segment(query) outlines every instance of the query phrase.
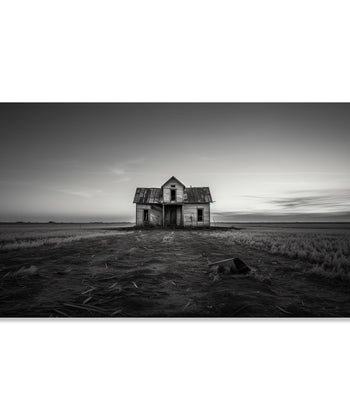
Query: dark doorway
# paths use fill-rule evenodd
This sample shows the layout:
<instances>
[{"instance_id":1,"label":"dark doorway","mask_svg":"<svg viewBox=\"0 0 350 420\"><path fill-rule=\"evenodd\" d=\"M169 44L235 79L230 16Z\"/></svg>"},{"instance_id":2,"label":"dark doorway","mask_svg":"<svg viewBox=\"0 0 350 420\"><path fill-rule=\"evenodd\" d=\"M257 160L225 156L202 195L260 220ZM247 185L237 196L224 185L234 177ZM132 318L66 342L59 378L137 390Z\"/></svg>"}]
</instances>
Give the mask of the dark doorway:
<instances>
[{"instance_id":1,"label":"dark doorway","mask_svg":"<svg viewBox=\"0 0 350 420\"><path fill-rule=\"evenodd\" d=\"M175 207L170 207L170 223L168 223L172 226L176 226L177 222L177 208Z\"/></svg>"},{"instance_id":2,"label":"dark doorway","mask_svg":"<svg viewBox=\"0 0 350 420\"><path fill-rule=\"evenodd\" d=\"M148 225L149 223L149 211L148 209L144 209L143 216L143 223L144 225Z\"/></svg>"},{"instance_id":3,"label":"dark doorway","mask_svg":"<svg viewBox=\"0 0 350 420\"><path fill-rule=\"evenodd\" d=\"M164 225L166 226L173 227L182 226L181 207L180 205L169 205L164 207Z\"/></svg>"}]
</instances>

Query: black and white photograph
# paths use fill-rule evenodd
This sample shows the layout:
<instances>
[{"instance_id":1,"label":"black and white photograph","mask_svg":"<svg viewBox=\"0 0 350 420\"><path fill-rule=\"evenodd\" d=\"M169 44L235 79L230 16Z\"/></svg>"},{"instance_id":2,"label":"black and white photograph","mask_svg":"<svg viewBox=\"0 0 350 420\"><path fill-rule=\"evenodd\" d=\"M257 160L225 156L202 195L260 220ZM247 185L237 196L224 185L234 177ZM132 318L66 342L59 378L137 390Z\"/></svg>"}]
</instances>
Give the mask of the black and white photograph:
<instances>
[{"instance_id":1,"label":"black and white photograph","mask_svg":"<svg viewBox=\"0 0 350 420\"><path fill-rule=\"evenodd\" d=\"M346 317L350 314L350 177L349 161L350 104L324 103L13 103L2 103L0 116L1 148L0 210L1 294L0 316L7 317Z\"/></svg>"},{"instance_id":2,"label":"black and white photograph","mask_svg":"<svg viewBox=\"0 0 350 420\"><path fill-rule=\"evenodd\" d=\"M349 74L350 4L344 0L243 1L231 0L126 1L114 0L62 0L58 1L0 1L0 397L0 420L23 420L314 420L349 420L348 385L350 374L350 91Z\"/></svg>"}]
</instances>

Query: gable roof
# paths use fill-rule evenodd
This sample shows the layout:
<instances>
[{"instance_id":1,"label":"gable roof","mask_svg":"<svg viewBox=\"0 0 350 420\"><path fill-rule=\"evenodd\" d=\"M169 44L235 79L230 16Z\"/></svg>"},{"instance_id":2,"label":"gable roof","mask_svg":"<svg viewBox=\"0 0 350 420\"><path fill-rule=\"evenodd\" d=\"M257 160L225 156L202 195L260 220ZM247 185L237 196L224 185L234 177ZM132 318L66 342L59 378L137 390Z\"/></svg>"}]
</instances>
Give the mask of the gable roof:
<instances>
[{"instance_id":1,"label":"gable roof","mask_svg":"<svg viewBox=\"0 0 350 420\"><path fill-rule=\"evenodd\" d=\"M209 203L213 202L209 188L210 187L190 187L184 189L183 203L186 204L193 203L191 204ZM137 188L135 194L134 198L133 203L140 204L163 204L162 188Z\"/></svg>"},{"instance_id":2,"label":"gable roof","mask_svg":"<svg viewBox=\"0 0 350 420\"><path fill-rule=\"evenodd\" d=\"M186 188L184 192L184 203L206 203L213 202L209 188L210 187L189 187L191 188Z\"/></svg>"},{"instance_id":3,"label":"gable roof","mask_svg":"<svg viewBox=\"0 0 350 420\"><path fill-rule=\"evenodd\" d=\"M161 187L162 188L168 183L170 182L168 181L174 180L178 183L182 185L185 189L185 185L174 176L170 177Z\"/></svg>"},{"instance_id":4,"label":"gable roof","mask_svg":"<svg viewBox=\"0 0 350 420\"><path fill-rule=\"evenodd\" d=\"M161 188L137 188L135 194L134 198L133 203L142 204L161 204L162 202L162 192Z\"/></svg>"}]
</instances>

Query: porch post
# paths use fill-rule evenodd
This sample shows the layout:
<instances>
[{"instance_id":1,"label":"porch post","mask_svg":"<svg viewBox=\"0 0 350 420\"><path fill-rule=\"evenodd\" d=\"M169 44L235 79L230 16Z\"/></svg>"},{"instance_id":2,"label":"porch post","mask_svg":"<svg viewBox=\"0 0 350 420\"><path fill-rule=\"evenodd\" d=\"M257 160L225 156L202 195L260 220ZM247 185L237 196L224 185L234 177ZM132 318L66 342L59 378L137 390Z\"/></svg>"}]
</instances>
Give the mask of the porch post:
<instances>
[{"instance_id":1,"label":"porch post","mask_svg":"<svg viewBox=\"0 0 350 420\"><path fill-rule=\"evenodd\" d=\"M164 229L164 222L165 224L164 217L165 212L164 209L164 203L162 206L162 226Z\"/></svg>"}]
</instances>

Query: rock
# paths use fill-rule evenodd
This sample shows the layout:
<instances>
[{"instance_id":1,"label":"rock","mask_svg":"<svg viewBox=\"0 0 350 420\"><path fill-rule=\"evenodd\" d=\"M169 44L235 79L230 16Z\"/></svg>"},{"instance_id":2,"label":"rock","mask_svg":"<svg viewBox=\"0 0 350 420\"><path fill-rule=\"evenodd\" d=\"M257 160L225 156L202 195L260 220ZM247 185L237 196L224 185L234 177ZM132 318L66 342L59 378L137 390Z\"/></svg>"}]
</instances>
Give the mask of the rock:
<instances>
[{"instance_id":1,"label":"rock","mask_svg":"<svg viewBox=\"0 0 350 420\"><path fill-rule=\"evenodd\" d=\"M252 270L239 258L234 258L233 260L236 267L238 271L239 272L244 274L249 272Z\"/></svg>"}]
</instances>

